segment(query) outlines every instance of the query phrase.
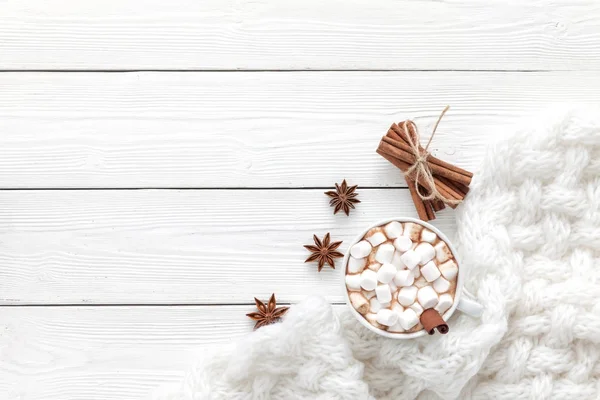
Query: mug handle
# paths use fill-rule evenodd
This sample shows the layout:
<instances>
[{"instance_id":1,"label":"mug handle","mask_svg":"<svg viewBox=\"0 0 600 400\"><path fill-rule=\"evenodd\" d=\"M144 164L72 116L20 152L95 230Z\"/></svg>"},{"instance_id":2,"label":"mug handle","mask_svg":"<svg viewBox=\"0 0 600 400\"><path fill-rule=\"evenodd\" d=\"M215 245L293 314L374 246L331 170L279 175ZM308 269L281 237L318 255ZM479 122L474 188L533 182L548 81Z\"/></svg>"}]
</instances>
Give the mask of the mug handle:
<instances>
[{"instance_id":1,"label":"mug handle","mask_svg":"<svg viewBox=\"0 0 600 400\"><path fill-rule=\"evenodd\" d=\"M460 311L472 317L477 318L481 317L483 310L483 306L474 300L474 296L464 288L462 290L462 295L457 306Z\"/></svg>"}]
</instances>

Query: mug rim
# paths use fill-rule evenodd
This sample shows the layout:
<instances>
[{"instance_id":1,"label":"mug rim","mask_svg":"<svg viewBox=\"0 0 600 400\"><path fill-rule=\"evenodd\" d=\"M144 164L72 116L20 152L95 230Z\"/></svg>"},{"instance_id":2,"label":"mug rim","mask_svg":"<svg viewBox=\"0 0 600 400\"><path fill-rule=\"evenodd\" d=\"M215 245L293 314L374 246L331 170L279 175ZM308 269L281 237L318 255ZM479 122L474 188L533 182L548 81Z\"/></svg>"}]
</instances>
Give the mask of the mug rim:
<instances>
[{"instance_id":1,"label":"mug rim","mask_svg":"<svg viewBox=\"0 0 600 400\"><path fill-rule=\"evenodd\" d=\"M370 330L382 336L393 339L410 339L424 336L428 333L423 329L419 331L410 333L394 333L382 330L369 323L352 305L349 298L349 292L347 289L345 280L348 260L350 256L350 249L357 243L362 240L364 236L369 230L386 224L395 221L403 223L407 222L416 223L434 232L446 243L453 255L458 268L457 281L453 304L450 309L441 317L447 322L457 308L462 293L463 285L461 266L455 247L445 234L441 230L427 222L411 217L393 217L384 219L370 225L354 238L347 249L343 261L343 265L342 284L345 295L346 303L354 317L364 326Z\"/></svg>"}]
</instances>

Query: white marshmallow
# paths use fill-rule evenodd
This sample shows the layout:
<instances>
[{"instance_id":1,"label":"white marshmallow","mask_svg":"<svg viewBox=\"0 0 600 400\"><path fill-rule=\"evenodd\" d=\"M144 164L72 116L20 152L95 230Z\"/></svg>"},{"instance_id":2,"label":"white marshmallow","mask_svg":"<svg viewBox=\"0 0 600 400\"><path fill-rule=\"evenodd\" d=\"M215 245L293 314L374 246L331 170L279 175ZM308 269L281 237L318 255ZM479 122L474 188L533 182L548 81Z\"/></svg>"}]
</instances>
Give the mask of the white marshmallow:
<instances>
[{"instance_id":1,"label":"white marshmallow","mask_svg":"<svg viewBox=\"0 0 600 400\"><path fill-rule=\"evenodd\" d=\"M349 298L352 305L360 314L365 315L369 310L369 302L361 293L355 292L351 292L353 293L349 293Z\"/></svg>"},{"instance_id":2,"label":"white marshmallow","mask_svg":"<svg viewBox=\"0 0 600 400\"><path fill-rule=\"evenodd\" d=\"M411 309L409 308L404 311L398 318L399 322L404 329L407 330L411 329L419 323L419 318L415 312Z\"/></svg>"},{"instance_id":3,"label":"white marshmallow","mask_svg":"<svg viewBox=\"0 0 600 400\"><path fill-rule=\"evenodd\" d=\"M387 237L381 232L375 232L374 234L368 237L366 237L366 240L369 241L372 246L375 247L379 245L387 240Z\"/></svg>"},{"instance_id":4,"label":"white marshmallow","mask_svg":"<svg viewBox=\"0 0 600 400\"><path fill-rule=\"evenodd\" d=\"M439 301L435 309L442 315L448 310L450 309L453 303L453 299L451 295L449 294L444 294L439 297Z\"/></svg>"},{"instance_id":5,"label":"white marshmallow","mask_svg":"<svg viewBox=\"0 0 600 400\"><path fill-rule=\"evenodd\" d=\"M408 237L414 242L418 242L420 238L420 234L423 228L423 226L419 224L411 223L405 223L404 228L403 236L407 236Z\"/></svg>"},{"instance_id":6,"label":"white marshmallow","mask_svg":"<svg viewBox=\"0 0 600 400\"><path fill-rule=\"evenodd\" d=\"M432 231L427 229L423 229L421 233L421 240L430 243L434 243L437 238L437 235Z\"/></svg>"},{"instance_id":7,"label":"white marshmallow","mask_svg":"<svg viewBox=\"0 0 600 400\"><path fill-rule=\"evenodd\" d=\"M381 310L377 312L377 316L376 318L377 322L383 325L387 326L391 326L395 324L398 320L398 314L388 309L381 309Z\"/></svg>"},{"instance_id":8,"label":"white marshmallow","mask_svg":"<svg viewBox=\"0 0 600 400\"><path fill-rule=\"evenodd\" d=\"M398 270L403 269L407 268L406 267L402 261L401 259L402 253L398 251L395 251L391 262Z\"/></svg>"},{"instance_id":9,"label":"white marshmallow","mask_svg":"<svg viewBox=\"0 0 600 400\"><path fill-rule=\"evenodd\" d=\"M388 303L390 303L392 299L392 292L391 294L390 287L386 284L384 285L378 285L376 289L375 289L378 301L383 304Z\"/></svg>"},{"instance_id":10,"label":"white marshmallow","mask_svg":"<svg viewBox=\"0 0 600 400\"><path fill-rule=\"evenodd\" d=\"M399 315L404 311L404 307L399 304L400 303L394 302L392 305L391 309Z\"/></svg>"},{"instance_id":11,"label":"white marshmallow","mask_svg":"<svg viewBox=\"0 0 600 400\"><path fill-rule=\"evenodd\" d=\"M367 262L366 258L357 259L351 256L348 261L348 273L358 273L362 272L365 267Z\"/></svg>"},{"instance_id":12,"label":"white marshmallow","mask_svg":"<svg viewBox=\"0 0 600 400\"><path fill-rule=\"evenodd\" d=\"M413 250L407 250L401 257L402 262L410 269L412 270L414 268L419 264L421 260L421 256Z\"/></svg>"},{"instance_id":13,"label":"white marshmallow","mask_svg":"<svg viewBox=\"0 0 600 400\"><path fill-rule=\"evenodd\" d=\"M442 275L447 279L451 281L455 279L458 273L458 267L456 263L452 260L449 260L439 266Z\"/></svg>"},{"instance_id":14,"label":"white marshmallow","mask_svg":"<svg viewBox=\"0 0 600 400\"><path fill-rule=\"evenodd\" d=\"M387 331L394 333L402 333L405 331L401 324L398 322L392 326L388 327Z\"/></svg>"},{"instance_id":15,"label":"white marshmallow","mask_svg":"<svg viewBox=\"0 0 600 400\"><path fill-rule=\"evenodd\" d=\"M414 302L410 307L417 315L418 316L420 317L424 310L422 306L421 306L419 302Z\"/></svg>"},{"instance_id":16,"label":"white marshmallow","mask_svg":"<svg viewBox=\"0 0 600 400\"><path fill-rule=\"evenodd\" d=\"M393 243L396 249L402 253L407 251L411 249L412 245L412 241L406 236L401 236L397 238L396 238Z\"/></svg>"},{"instance_id":17,"label":"white marshmallow","mask_svg":"<svg viewBox=\"0 0 600 400\"><path fill-rule=\"evenodd\" d=\"M421 305L424 309L434 308L438 303L438 295L435 291L431 286L426 286L418 290L418 300Z\"/></svg>"},{"instance_id":18,"label":"white marshmallow","mask_svg":"<svg viewBox=\"0 0 600 400\"><path fill-rule=\"evenodd\" d=\"M396 292L398 288L396 284L395 284L393 280L389 282L388 285L390 288L391 293L392 291L392 297L395 292Z\"/></svg>"},{"instance_id":19,"label":"white marshmallow","mask_svg":"<svg viewBox=\"0 0 600 400\"><path fill-rule=\"evenodd\" d=\"M420 263L423 264L427 263L435 257L435 251L434 247L430 244L426 242L421 242L414 250L420 257Z\"/></svg>"},{"instance_id":20,"label":"white marshmallow","mask_svg":"<svg viewBox=\"0 0 600 400\"><path fill-rule=\"evenodd\" d=\"M450 282L443 277L440 276L440 277L433 282L433 287L436 292L440 294L447 292L450 288Z\"/></svg>"},{"instance_id":21,"label":"white marshmallow","mask_svg":"<svg viewBox=\"0 0 600 400\"><path fill-rule=\"evenodd\" d=\"M402 235L403 229L402 223L395 221L389 223L384 227L385 233L386 234L388 238L393 239L398 237Z\"/></svg>"},{"instance_id":22,"label":"white marshmallow","mask_svg":"<svg viewBox=\"0 0 600 400\"><path fill-rule=\"evenodd\" d=\"M376 296L375 290L370 290L372 291L365 291L363 292L364 296L368 299L370 299Z\"/></svg>"},{"instance_id":23,"label":"white marshmallow","mask_svg":"<svg viewBox=\"0 0 600 400\"><path fill-rule=\"evenodd\" d=\"M402 287L398 293L398 303L399 303L404 306L409 306L414 303L417 293L419 289L413 286L410 286L406 287Z\"/></svg>"},{"instance_id":24,"label":"white marshmallow","mask_svg":"<svg viewBox=\"0 0 600 400\"><path fill-rule=\"evenodd\" d=\"M373 313L377 313L380 309L384 308L383 307L380 301L375 297L374 297L369 300L370 309L369 311Z\"/></svg>"},{"instance_id":25,"label":"white marshmallow","mask_svg":"<svg viewBox=\"0 0 600 400\"><path fill-rule=\"evenodd\" d=\"M361 288L361 275L359 274L349 274L345 276L345 277L346 286L351 290L360 290Z\"/></svg>"},{"instance_id":26,"label":"white marshmallow","mask_svg":"<svg viewBox=\"0 0 600 400\"><path fill-rule=\"evenodd\" d=\"M410 270L406 269L404 270L398 271L395 275L394 279L394 283L398 286L401 287L405 287L413 285L414 281L414 276L413 274Z\"/></svg>"},{"instance_id":27,"label":"white marshmallow","mask_svg":"<svg viewBox=\"0 0 600 400\"><path fill-rule=\"evenodd\" d=\"M377 252L375 257L376 261L377 261L383 264L387 263L391 263L395 249L393 245L391 244L383 244L378 247Z\"/></svg>"},{"instance_id":28,"label":"white marshmallow","mask_svg":"<svg viewBox=\"0 0 600 400\"><path fill-rule=\"evenodd\" d=\"M422 267L421 268L421 273L423 276L428 282L432 282L439 278L441 274L434 261L429 261Z\"/></svg>"},{"instance_id":29,"label":"white marshmallow","mask_svg":"<svg viewBox=\"0 0 600 400\"><path fill-rule=\"evenodd\" d=\"M350 251L351 256L355 258L363 258L367 257L370 253L372 249L371 243L370 245L369 241L363 240L353 245Z\"/></svg>"},{"instance_id":30,"label":"white marshmallow","mask_svg":"<svg viewBox=\"0 0 600 400\"><path fill-rule=\"evenodd\" d=\"M420 268L414 268L412 271L413 274L415 279L417 279L422 276L421 275Z\"/></svg>"},{"instance_id":31,"label":"white marshmallow","mask_svg":"<svg viewBox=\"0 0 600 400\"><path fill-rule=\"evenodd\" d=\"M381 264L377 263L373 263L369 264L368 268L376 272L378 272L381 266Z\"/></svg>"},{"instance_id":32,"label":"white marshmallow","mask_svg":"<svg viewBox=\"0 0 600 400\"><path fill-rule=\"evenodd\" d=\"M417 279L415 279L415 281L413 285L414 286L420 289L421 288L429 285L429 284L422 275ZM415 269L416 271L416 268Z\"/></svg>"},{"instance_id":33,"label":"white marshmallow","mask_svg":"<svg viewBox=\"0 0 600 400\"><path fill-rule=\"evenodd\" d=\"M365 315L365 317L370 324L379 329L383 329L385 327L377 322L377 317L376 313L369 313Z\"/></svg>"},{"instance_id":34,"label":"white marshmallow","mask_svg":"<svg viewBox=\"0 0 600 400\"><path fill-rule=\"evenodd\" d=\"M394 265L387 263L389 264L383 264L377 273L377 277L380 283L388 283L393 280L395 276L397 271L396 267Z\"/></svg>"},{"instance_id":35,"label":"white marshmallow","mask_svg":"<svg viewBox=\"0 0 600 400\"><path fill-rule=\"evenodd\" d=\"M446 261L451 258L452 258L452 254L449 248L445 242L442 241L435 245L436 257L437 262L438 260L438 264L440 264Z\"/></svg>"},{"instance_id":36,"label":"white marshmallow","mask_svg":"<svg viewBox=\"0 0 600 400\"><path fill-rule=\"evenodd\" d=\"M371 291L369 290L374 290L377 286L377 274L376 272L369 269L365 269L361 274L361 287L366 290Z\"/></svg>"}]
</instances>

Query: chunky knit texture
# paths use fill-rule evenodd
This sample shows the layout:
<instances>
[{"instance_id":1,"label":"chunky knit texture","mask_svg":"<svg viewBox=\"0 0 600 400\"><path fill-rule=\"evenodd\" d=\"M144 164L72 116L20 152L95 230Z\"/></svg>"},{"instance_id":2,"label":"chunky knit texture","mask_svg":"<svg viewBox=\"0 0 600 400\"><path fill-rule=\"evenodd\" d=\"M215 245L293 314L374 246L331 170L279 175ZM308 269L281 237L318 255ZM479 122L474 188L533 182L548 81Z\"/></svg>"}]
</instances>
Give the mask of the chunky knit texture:
<instances>
[{"instance_id":1,"label":"chunky knit texture","mask_svg":"<svg viewBox=\"0 0 600 400\"><path fill-rule=\"evenodd\" d=\"M338 317L324 299L310 298L293 307L281 324L265 327L234 344L200 360L189 372L180 386L157 395L157 399L186 400L213 399L453 399L502 399L511 400L600 399L600 109L559 112L553 111L518 131L516 135L491 147L464 203L457 209L458 237L457 243L463 263L462 273L467 274L466 286L486 308L480 320L457 314L450 321L450 334L401 341L382 338L364 328L344 309Z\"/></svg>"}]
</instances>

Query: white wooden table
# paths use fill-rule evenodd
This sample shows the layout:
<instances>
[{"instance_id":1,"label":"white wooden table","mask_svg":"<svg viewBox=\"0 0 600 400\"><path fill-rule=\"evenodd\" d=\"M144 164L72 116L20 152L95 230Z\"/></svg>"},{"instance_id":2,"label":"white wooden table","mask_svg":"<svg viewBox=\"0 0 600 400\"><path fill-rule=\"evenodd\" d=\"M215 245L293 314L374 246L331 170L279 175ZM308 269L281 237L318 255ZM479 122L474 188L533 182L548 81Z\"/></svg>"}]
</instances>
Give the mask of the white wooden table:
<instances>
[{"instance_id":1,"label":"white wooden table","mask_svg":"<svg viewBox=\"0 0 600 400\"><path fill-rule=\"evenodd\" d=\"M440 126L432 148L439 157L475 171L490 138L509 133L502 128L550 103L569 101L597 102L600 91L600 3L594 0L466 1L371 0L367 1L207 0L101 0L0 0L0 343L0 399L43 400L91 399L116 400L143 398L157 384L176 381L205 345L228 342L252 330L245 313L253 310L252 299L276 293L281 303L293 303L316 293L342 306L339 272L303 263L313 233L331 232L335 239L349 241L361 228L378 219L396 215L416 215L401 175L373 151L391 122L413 117L427 133L445 104L453 106ZM323 192L344 178L360 187L361 204L350 216L334 215ZM451 210L442 212L435 223L452 236L455 225Z\"/></svg>"}]
</instances>

